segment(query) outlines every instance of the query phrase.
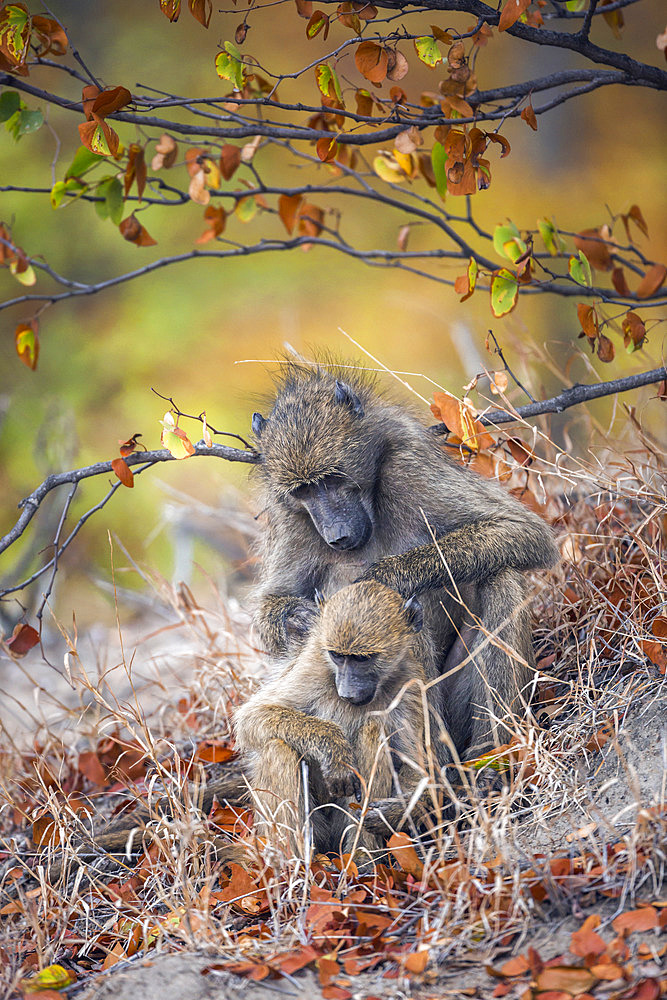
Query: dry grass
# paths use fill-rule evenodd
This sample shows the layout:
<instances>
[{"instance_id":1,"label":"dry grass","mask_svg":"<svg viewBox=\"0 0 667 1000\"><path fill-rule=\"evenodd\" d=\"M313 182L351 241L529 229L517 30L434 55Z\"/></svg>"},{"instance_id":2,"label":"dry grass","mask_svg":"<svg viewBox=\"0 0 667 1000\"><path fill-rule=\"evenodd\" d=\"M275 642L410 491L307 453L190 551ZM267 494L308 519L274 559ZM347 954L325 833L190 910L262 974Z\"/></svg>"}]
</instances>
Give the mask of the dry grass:
<instances>
[{"instance_id":1,"label":"dry grass","mask_svg":"<svg viewBox=\"0 0 667 1000\"><path fill-rule=\"evenodd\" d=\"M1 758L0 787L5 880L19 895L4 908L2 985L10 994L27 975L58 961L80 977L147 950L210 949L221 963L252 977L289 973L318 958L321 983L384 963L391 974L419 975L425 968L475 952L488 958L521 943L535 920L557 913L580 913L604 897L615 901L615 912L658 899L665 881L667 735L659 723L665 700L666 559L667 509L659 454L638 431L632 448L607 450L588 463L573 459L537 432L529 443L535 455L531 468L518 470L505 449L501 460L514 470L508 485L522 491L555 524L564 561L546 580L536 580L535 608L541 711L514 721L510 745L496 756L505 784L491 796L473 768L463 772L469 792L458 796L458 823L436 822L420 833L408 824L380 864L359 873L350 859L260 856L260 847L229 811L218 810L208 823L195 808L198 783L224 769L232 709L246 698L267 667L249 638L248 619L236 602L212 593L204 608L188 592L152 578L154 599L169 611L170 625L157 627L146 640L119 631L119 658L113 666L92 665L77 637L62 629L72 689L68 702L54 706L47 727L35 719L31 750L7 742ZM154 834L139 857L101 858L80 842L94 816L107 815L140 795L152 802ZM217 863L214 842L221 834L232 841L242 835L255 864L251 874ZM63 859L62 873L53 886L45 876L52 858ZM28 824L48 813L37 828L44 846L35 848ZM634 721L634 744L621 734Z\"/></svg>"}]
</instances>

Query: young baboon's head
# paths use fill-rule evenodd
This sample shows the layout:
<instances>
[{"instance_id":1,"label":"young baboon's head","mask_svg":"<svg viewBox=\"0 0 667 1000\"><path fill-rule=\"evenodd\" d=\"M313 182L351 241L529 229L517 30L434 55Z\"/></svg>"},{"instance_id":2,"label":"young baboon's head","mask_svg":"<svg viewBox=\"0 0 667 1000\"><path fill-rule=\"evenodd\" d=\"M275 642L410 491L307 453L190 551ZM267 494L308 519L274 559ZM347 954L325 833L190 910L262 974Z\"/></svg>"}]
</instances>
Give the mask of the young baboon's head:
<instances>
[{"instance_id":1,"label":"young baboon's head","mask_svg":"<svg viewBox=\"0 0 667 1000\"><path fill-rule=\"evenodd\" d=\"M423 622L421 604L413 597L406 601L398 593L374 580L353 584L338 591L324 604L320 621L319 630L322 652L334 674L337 691L342 699L359 706L368 705L382 692L392 697L395 686L403 682L401 667L415 634L421 630Z\"/></svg>"},{"instance_id":2,"label":"young baboon's head","mask_svg":"<svg viewBox=\"0 0 667 1000\"><path fill-rule=\"evenodd\" d=\"M320 536L332 548L342 550L362 548L371 537L374 525L373 492L381 450L377 432L369 436L367 409L373 398L372 380L360 372L307 367L289 363L282 370L273 407L268 419L254 413L252 424L261 458L260 474L276 499L295 512L309 517Z\"/></svg>"}]
</instances>

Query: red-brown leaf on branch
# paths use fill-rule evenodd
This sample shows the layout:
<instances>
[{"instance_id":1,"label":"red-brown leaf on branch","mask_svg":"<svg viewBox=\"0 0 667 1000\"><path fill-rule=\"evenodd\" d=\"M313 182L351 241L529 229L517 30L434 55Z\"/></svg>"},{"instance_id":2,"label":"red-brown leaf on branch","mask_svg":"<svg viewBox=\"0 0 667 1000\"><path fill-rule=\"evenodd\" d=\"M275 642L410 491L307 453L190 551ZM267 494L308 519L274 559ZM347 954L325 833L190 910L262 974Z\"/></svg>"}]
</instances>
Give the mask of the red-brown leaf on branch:
<instances>
[{"instance_id":1,"label":"red-brown leaf on branch","mask_svg":"<svg viewBox=\"0 0 667 1000\"><path fill-rule=\"evenodd\" d=\"M323 38L325 41L328 36L330 23L329 16L320 10L315 10L310 18L306 27L306 35L309 40L315 37L321 32L324 31Z\"/></svg>"},{"instance_id":2,"label":"red-brown leaf on branch","mask_svg":"<svg viewBox=\"0 0 667 1000\"><path fill-rule=\"evenodd\" d=\"M499 19L498 28L499 31L505 31L513 25L527 9L530 6L531 0L506 0Z\"/></svg>"},{"instance_id":3,"label":"red-brown leaf on branch","mask_svg":"<svg viewBox=\"0 0 667 1000\"><path fill-rule=\"evenodd\" d=\"M279 215L288 232L293 233L300 207L304 199L302 195L297 194L292 196L284 195L279 196L278 207Z\"/></svg>"},{"instance_id":4,"label":"red-brown leaf on branch","mask_svg":"<svg viewBox=\"0 0 667 1000\"><path fill-rule=\"evenodd\" d=\"M82 145L86 146L91 152L101 155L109 155L116 156L119 146L119 136L101 117L97 116L91 120L79 124L78 128Z\"/></svg>"},{"instance_id":5,"label":"red-brown leaf on branch","mask_svg":"<svg viewBox=\"0 0 667 1000\"><path fill-rule=\"evenodd\" d=\"M582 330L589 340L594 341L598 335L599 329L599 321L595 307L586 305L584 302L577 305L577 313Z\"/></svg>"},{"instance_id":6,"label":"red-brown leaf on branch","mask_svg":"<svg viewBox=\"0 0 667 1000\"><path fill-rule=\"evenodd\" d=\"M132 98L130 91L121 86L103 90L98 95L93 102L91 110L91 115L98 115L101 119L116 112L131 102Z\"/></svg>"},{"instance_id":7,"label":"red-brown leaf on branch","mask_svg":"<svg viewBox=\"0 0 667 1000\"><path fill-rule=\"evenodd\" d=\"M192 15L202 26L208 29L212 13L212 0L188 0L189 8Z\"/></svg>"},{"instance_id":8,"label":"red-brown leaf on branch","mask_svg":"<svg viewBox=\"0 0 667 1000\"><path fill-rule=\"evenodd\" d=\"M210 205L205 209L204 217L208 224L208 228L204 232L195 242L198 244L204 244L220 236L224 230L227 216L224 208Z\"/></svg>"},{"instance_id":9,"label":"red-brown leaf on branch","mask_svg":"<svg viewBox=\"0 0 667 1000\"><path fill-rule=\"evenodd\" d=\"M22 656L39 643L40 639L39 634L32 626L25 624L17 624L14 628L13 632L10 638L4 641L7 646L15 656Z\"/></svg>"},{"instance_id":10,"label":"red-brown leaf on branch","mask_svg":"<svg viewBox=\"0 0 667 1000\"><path fill-rule=\"evenodd\" d=\"M241 163L241 148L233 144L224 144L221 149L219 165L223 177L227 182L231 179Z\"/></svg>"},{"instance_id":11,"label":"red-brown leaf on branch","mask_svg":"<svg viewBox=\"0 0 667 1000\"><path fill-rule=\"evenodd\" d=\"M10 5L5 5L0 11L0 70L4 70L24 76L28 76L28 69L25 63L29 50L31 31L31 18L26 6L21 3L14 3Z\"/></svg>"},{"instance_id":12,"label":"red-brown leaf on branch","mask_svg":"<svg viewBox=\"0 0 667 1000\"><path fill-rule=\"evenodd\" d=\"M147 177L147 171L144 148L138 144L134 143L130 145L128 153L128 162L125 173L124 180L124 188L125 198L128 195L132 185L136 179L137 193L140 201L144 191Z\"/></svg>"},{"instance_id":13,"label":"red-brown leaf on branch","mask_svg":"<svg viewBox=\"0 0 667 1000\"><path fill-rule=\"evenodd\" d=\"M538 130L537 118L531 101L529 99L529 104L521 111L521 117L534 131Z\"/></svg>"},{"instance_id":14,"label":"red-brown leaf on branch","mask_svg":"<svg viewBox=\"0 0 667 1000\"><path fill-rule=\"evenodd\" d=\"M58 56L66 54L68 46L67 35L59 23L53 19L42 15L35 15L32 20L33 32L32 40L33 44L37 43L39 56L43 56L49 53Z\"/></svg>"},{"instance_id":15,"label":"red-brown leaf on branch","mask_svg":"<svg viewBox=\"0 0 667 1000\"><path fill-rule=\"evenodd\" d=\"M139 247L157 245L157 241L150 236L144 226L138 220L133 213L120 223L119 228L122 236L128 241L133 243Z\"/></svg>"},{"instance_id":16,"label":"red-brown leaf on branch","mask_svg":"<svg viewBox=\"0 0 667 1000\"><path fill-rule=\"evenodd\" d=\"M645 325L639 315L632 311L628 311L622 322L622 328L624 336L624 346L632 352L642 347L646 334L646 330Z\"/></svg>"},{"instance_id":17,"label":"red-brown leaf on branch","mask_svg":"<svg viewBox=\"0 0 667 1000\"><path fill-rule=\"evenodd\" d=\"M145 450L143 445L140 445L137 439L143 435L139 432L136 432L132 437L124 441L119 440L119 449L122 457L126 457L133 453L139 447Z\"/></svg>"},{"instance_id":18,"label":"red-brown leaf on branch","mask_svg":"<svg viewBox=\"0 0 667 1000\"><path fill-rule=\"evenodd\" d=\"M311 204L304 204L299 212L298 224L299 234L314 237L319 236L322 230L324 219L324 214L323 210Z\"/></svg>"},{"instance_id":19,"label":"red-brown leaf on branch","mask_svg":"<svg viewBox=\"0 0 667 1000\"><path fill-rule=\"evenodd\" d=\"M164 15L172 22L176 22L180 16L181 4L181 0L159 0L161 9Z\"/></svg>"},{"instance_id":20,"label":"red-brown leaf on branch","mask_svg":"<svg viewBox=\"0 0 667 1000\"><path fill-rule=\"evenodd\" d=\"M624 225L629 242L633 242L629 222L631 220L635 223L644 236L648 238L648 227L641 210L637 204L633 204L627 213L620 215Z\"/></svg>"},{"instance_id":21,"label":"red-brown leaf on branch","mask_svg":"<svg viewBox=\"0 0 667 1000\"><path fill-rule=\"evenodd\" d=\"M603 334L599 334L597 342L597 354L600 360L606 363L613 361L615 354L615 349L610 339Z\"/></svg>"},{"instance_id":22,"label":"red-brown leaf on branch","mask_svg":"<svg viewBox=\"0 0 667 1000\"><path fill-rule=\"evenodd\" d=\"M649 298L657 292L664 282L667 275L667 266L657 263L652 265L645 273L636 291L637 298Z\"/></svg>"},{"instance_id":23,"label":"red-brown leaf on branch","mask_svg":"<svg viewBox=\"0 0 667 1000\"><path fill-rule=\"evenodd\" d=\"M298 15L309 20L312 15L312 0L295 0L295 3Z\"/></svg>"},{"instance_id":24,"label":"red-brown leaf on branch","mask_svg":"<svg viewBox=\"0 0 667 1000\"><path fill-rule=\"evenodd\" d=\"M355 51L355 64L360 73L373 84L380 84L386 78L388 67L388 55L386 50L375 42L371 41L363 41Z\"/></svg>"},{"instance_id":25,"label":"red-brown leaf on branch","mask_svg":"<svg viewBox=\"0 0 667 1000\"><path fill-rule=\"evenodd\" d=\"M112 467L115 474L122 484L129 488L134 488L134 476L132 471L123 457L114 459L111 463Z\"/></svg>"},{"instance_id":26,"label":"red-brown leaf on branch","mask_svg":"<svg viewBox=\"0 0 667 1000\"><path fill-rule=\"evenodd\" d=\"M592 267L602 271L610 270L612 266L611 252L607 242L604 228L587 229L583 230L574 237L574 243L576 248L584 253Z\"/></svg>"},{"instance_id":27,"label":"red-brown leaf on branch","mask_svg":"<svg viewBox=\"0 0 667 1000\"><path fill-rule=\"evenodd\" d=\"M16 327L15 334L15 346L18 357L27 367L34 371L37 366L40 345L38 333L38 320L34 318L27 323L21 323Z\"/></svg>"},{"instance_id":28,"label":"red-brown leaf on branch","mask_svg":"<svg viewBox=\"0 0 667 1000\"><path fill-rule=\"evenodd\" d=\"M335 138L321 137L316 144L316 151L320 160L324 162L331 162L335 160L338 152L338 144Z\"/></svg>"},{"instance_id":29,"label":"red-brown leaf on branch","mask_svg":"<svg viewBox=\"0 0 667 1000\"><path fill-rule=\"evenodd\" d=\"M631 291L628 285L623 268L619 267L615 267L612 271L611 278L614 288L618 294L624 297L630 295Z\"/></svg>"}]
</instances>

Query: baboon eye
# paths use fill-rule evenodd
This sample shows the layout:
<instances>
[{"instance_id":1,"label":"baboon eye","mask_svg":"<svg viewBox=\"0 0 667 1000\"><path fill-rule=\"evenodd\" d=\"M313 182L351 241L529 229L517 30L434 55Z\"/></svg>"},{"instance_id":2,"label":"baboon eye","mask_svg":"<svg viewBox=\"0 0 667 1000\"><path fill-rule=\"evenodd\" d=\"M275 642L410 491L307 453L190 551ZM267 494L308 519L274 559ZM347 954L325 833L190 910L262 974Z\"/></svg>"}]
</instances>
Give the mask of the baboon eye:
<instances>
[{"instance_id":1,"label":"baboon eye","mask_svg":"<svg viewBox=\"0 0 667 1000\"><path fill-rule=\"evenodd\" d=\"M369 662L374 658L370 655L356 655L341 653L336 651L328 650L328 654L333 663L338 667L342 666L346 662L354 664L362 665Z\"/></svg>"}]
</instances>

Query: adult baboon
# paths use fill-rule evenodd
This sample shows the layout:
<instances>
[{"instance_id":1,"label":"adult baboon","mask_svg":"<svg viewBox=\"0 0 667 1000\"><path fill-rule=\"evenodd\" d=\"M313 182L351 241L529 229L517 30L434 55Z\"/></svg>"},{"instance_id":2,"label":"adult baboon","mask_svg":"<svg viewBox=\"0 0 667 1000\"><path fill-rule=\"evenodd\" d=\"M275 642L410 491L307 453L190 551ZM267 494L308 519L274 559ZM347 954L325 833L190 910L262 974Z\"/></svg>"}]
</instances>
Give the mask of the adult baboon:
<instances>
[{"instance_id":1,"label":"adult baboon","mask_svg":"<svg viewBox=\"0 0 667 1000\"><path fill-rule=\"evenodd\" d=\"M378 850L384 846L384 838L360 827L347 808L352 796L378 800L393 799L401 813L419 780L428 773L428 751L424 743L425 663L433 655L427 640L418 635L422 628L422 608L415 597L406 601L396 592L372 580L340 589L325 603L296 659L285 665L238 710L235 717L236 743L244 755L256 810L255 821L260 835L296 853L306 817L301 760L308 762L308 799L311 811L314 849L320 851Z\"/></svg>"},{"instance_id":2,"label":"adult baboon","mask_svg":"<svg viewBox=\"0 0 667 1000\"><path fill-rule=\"evenodd\" d=\"M550 530L542 520L493 482L454 462L422 423L405 407L384 398L367 372L287 362L278 373L276 396L268 420L256 412L252 423L260 457L261 505L265 515L261 577L256 596L256 622L262 642L273 656L293 653L303 642L317 612L314 591L332 592L358 579L375 579L405 596L422 595L426 629L437 651L432 675L442 674L439 708L458 754L470 757L505 739L498 721L516 707L532 677L534 663L526 600L525 571L553 565L558 555Z\"/></svg>"}]
</instances>

